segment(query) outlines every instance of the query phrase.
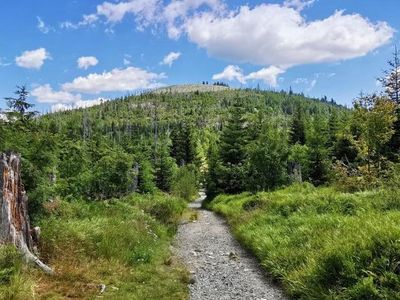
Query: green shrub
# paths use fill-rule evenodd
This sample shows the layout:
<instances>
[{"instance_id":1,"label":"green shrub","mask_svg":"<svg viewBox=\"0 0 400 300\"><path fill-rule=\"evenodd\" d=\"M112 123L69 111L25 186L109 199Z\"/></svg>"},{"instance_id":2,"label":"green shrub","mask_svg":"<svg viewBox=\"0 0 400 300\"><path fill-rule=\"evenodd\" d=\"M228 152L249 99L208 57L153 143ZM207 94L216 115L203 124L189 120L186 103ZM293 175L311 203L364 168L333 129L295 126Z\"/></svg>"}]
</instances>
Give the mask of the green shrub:
<instances>
[{"instance_id":1,"label":"green shrub","mask_svg":"<svg viewBox=\"0 0 400 300\"><path fill-rule=\"evenodd\" d=\"M198 192L198 182L197 175L195 167L191 165L187 165L180 168L173 178L172 189L172 193L176 196L189 201L193 200L196 196Z\"/></svg>"}]
</instances>

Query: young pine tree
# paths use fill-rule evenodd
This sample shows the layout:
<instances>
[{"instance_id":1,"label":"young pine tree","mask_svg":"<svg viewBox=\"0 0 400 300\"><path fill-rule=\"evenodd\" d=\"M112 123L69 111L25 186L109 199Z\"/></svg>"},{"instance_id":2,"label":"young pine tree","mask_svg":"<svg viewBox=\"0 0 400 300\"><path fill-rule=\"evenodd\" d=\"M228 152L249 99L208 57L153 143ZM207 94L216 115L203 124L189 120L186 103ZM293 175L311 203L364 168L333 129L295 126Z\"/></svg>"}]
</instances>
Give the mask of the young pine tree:
<instances>
[{"instance_id":1,"label":"young pine tree","mask_svg":"<svg viewBox=\"0 0 400 300\"><path fill-rule=\"evenodd\" d=\"M294 112L290 134L290 143L293 145L297 143L303 146L306 142L306 138L304 120L302 108L299 104L297 106Z\"/></svg>"},{"instance_id":2,"label":"young pine tree","mask_svg":"<svg viewBox=\"0 0 400 300\"><path fill-rule=\"evenodd\" d=\"M217 189L232 194L241 192L245 190L245 173L246 147L247 143L244 113L245 111L240 100L236 100L230 111L230 115L224 128L221 135L220 142L219 156L218 175L219 179L217 185Z\"/></svg>"}]
</instances>

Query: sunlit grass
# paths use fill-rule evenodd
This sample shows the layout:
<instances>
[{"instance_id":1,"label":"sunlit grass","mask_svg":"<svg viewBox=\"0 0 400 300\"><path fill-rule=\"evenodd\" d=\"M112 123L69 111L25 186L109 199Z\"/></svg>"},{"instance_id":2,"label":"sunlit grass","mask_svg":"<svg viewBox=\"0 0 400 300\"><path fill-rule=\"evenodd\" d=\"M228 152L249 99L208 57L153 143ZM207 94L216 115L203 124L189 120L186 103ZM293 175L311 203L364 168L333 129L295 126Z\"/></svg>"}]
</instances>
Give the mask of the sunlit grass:
<instances>
[{"instance_id":1,"label":"sunlit grass","mask_svg":"<svg viewBox=\"0 0 400 300\"><path fill-rule=\"evenodd\" d=\"M5 299L92 299L98 296L108 299L187 299L188 272L172 255L169 248L180 216L185 206L184 201L162 194L151 196L130 196L125 199L91 203L77 201L69 203L60 200L58 204L51 207L51 211L41 222L42 233L41 256L57 271L55 276L47 276L32 268L25 271L19 257L10 262L8 267L1 265L1 272L11 272L4 287L0 287L0 298ZM105 291L101 294L102 285L105 285ZM1 251L0 264L3 260Z\"/></svg>"},{"instance_id":2,"label":"sunlit grass","mask_svg":"<svg viewBox=\"0 0 400 300\"><path fill-rule=\"evenodd\" d=\"M211 207L216 211L226 216L233 227L235 234L243 244L254 252L268 272L275 278L281 281L288 294L297 298L308 299L396 299L400 297L400 226L399 193L394 190L367 192L353 194L341 193L331 188L317 188L307 185L290 187L286 189L270 193L260 193L256 195L245 194L234 196L219 196L211 203Z\"/></svg>"}]
</instances>

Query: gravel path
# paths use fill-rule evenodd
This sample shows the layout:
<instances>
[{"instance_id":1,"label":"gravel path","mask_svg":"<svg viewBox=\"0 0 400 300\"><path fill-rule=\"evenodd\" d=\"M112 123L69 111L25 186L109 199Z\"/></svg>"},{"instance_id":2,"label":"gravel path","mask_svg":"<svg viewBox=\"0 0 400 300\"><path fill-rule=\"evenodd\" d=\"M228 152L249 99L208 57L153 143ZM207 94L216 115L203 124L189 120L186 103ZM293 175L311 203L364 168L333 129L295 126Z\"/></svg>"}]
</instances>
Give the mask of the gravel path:
<instances>
[{"instance_id":1,"label":"gravel path","mask_svg":"<svg viewBox=\"0 0 400 300\"><path fill-rule=\"evenodd\" d=\"M255 259L242 249L238 242L234 239L226 223L223 219L212 212L201 209L201 203L206 196L201 192L201 197L189 206L198 212L198 220L193 222L188 222L181 224L177 234L177 239L175 245L178 256L182 258L191 272L190 299L212 300L233 299L286 299L278 288L267 280L264 273Z\"/></svg>"}]
</instances>

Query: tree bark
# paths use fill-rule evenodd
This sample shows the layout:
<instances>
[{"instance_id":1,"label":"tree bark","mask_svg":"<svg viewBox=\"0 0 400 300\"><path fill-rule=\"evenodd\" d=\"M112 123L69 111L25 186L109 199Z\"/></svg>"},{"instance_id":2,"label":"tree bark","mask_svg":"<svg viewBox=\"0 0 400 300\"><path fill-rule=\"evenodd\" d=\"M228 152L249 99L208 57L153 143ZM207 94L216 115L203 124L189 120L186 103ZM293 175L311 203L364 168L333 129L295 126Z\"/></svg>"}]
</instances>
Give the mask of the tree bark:
<instances>
[{"instance_id":1,"label":"tree bark","mask_svg":"<svg viewBox=\"0 0 400 300\"><path fill-rule=\"evenodd\" d=\"M35 247L34 241L32 236L33 232L30 227L30 223L27 208L27 196L21 180L21 167L20 156L14 153L4 153L0 155L0 240L0 244L12 244L16 246L24 256L27 261L35 264L45 272L49 274L53 274L53 270L39 260L40 259L32 253Z\"/></svg>"}]
</instances>

